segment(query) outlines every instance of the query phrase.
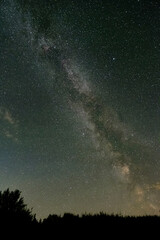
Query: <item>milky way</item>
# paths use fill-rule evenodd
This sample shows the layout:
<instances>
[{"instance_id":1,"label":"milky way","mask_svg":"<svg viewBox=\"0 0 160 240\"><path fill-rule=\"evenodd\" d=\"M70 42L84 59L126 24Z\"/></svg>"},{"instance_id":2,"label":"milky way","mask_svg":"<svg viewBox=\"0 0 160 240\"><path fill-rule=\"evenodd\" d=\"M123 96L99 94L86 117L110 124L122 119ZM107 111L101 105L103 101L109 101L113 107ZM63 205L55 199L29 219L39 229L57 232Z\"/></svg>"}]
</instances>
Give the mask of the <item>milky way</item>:
<instances>
[{"instance_id":1,"label":"milky way","mask_svg":"<svg viewBox=\"0 0 160 240\"><path fill-rule=\"evenodd\" d=\"M154 187L150 185L145 177L146 166L140 165L145 162L148 162L147 155L150 154L149 160L156 157L153 152L154 152L151 145L138 137L136 133L132 131L128 126L124 124L119 120L118 116L114 110L108 106L103 104L92 92L88 86L85 79L82 78L78 73L74 72L73 67L67 60L63 60L62 65L63 65L63 69L67 74L67 79L73 83L70 90L76 92L71 94L71 106L77 113L81 118L90 134L90 137L93 142L95 148L99 155L99 164L102 165L102 169L109 162L111 169L110 169L116 179L121 182L128 185L128 189L134 192L135 197L135 201L141 202L141 204L145 205L144 199L146 190L148 191L150 187L158 190L159 183ZM155 210L157 206L151 203L149 197L148 198L147 205ZM138 149L138 154L135 153ZM137 170L139 174L137 176ZM134 163L137 161L139 163ZM145 182L143 182L145 178Z\"/></svg>"},{"instance_id":2,"label":"milky way","mask_svg":"<svg viewBox=\"0 0 160 240\"><path fill-rule=\"evenodd\" d=\"M27 202L31 206L38 217L45 217L50 213L60 213L69 212L78 213L103 211L109 213L119 213L132 215L151 214L159 214L160 185L159 158L159 81L159 31L157 22L159 9L156 1L149 4L139 0L132 4L128 0L123 7L118 1L108 4L104 1L77 1L70 1L67 6L63 1L53 1L46 4L42 1L30 3L23 1L15 1L1 2L1 29L0 36L2 40L0 57L1 61L0 103L0 174L1 190L9 187L13 189L17 188L21 190ZM151 10L156 12L151 14Z\"/></svg>"}]
</instances>

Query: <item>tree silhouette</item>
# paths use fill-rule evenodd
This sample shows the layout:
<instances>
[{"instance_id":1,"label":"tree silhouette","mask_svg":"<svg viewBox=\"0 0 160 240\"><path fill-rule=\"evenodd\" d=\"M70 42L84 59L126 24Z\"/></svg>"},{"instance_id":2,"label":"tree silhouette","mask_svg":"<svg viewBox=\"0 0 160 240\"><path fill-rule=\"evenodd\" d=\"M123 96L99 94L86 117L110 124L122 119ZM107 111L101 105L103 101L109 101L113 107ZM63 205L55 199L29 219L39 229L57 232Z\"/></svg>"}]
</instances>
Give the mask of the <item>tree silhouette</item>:
<instances>
[{"instance_id":1,"label":"tree silhouette","mask_svg":"<svg viewBox=\"0 0 160 240\"><path fill-rule=\"evenodd\" d=\"M34 222L36 222L35 215L32 215L31 210L27 209L27 207L24 201L23 197L21 197L21 193L19 190L11 191L8 189L4 191L5 192L0 191L0 224L10 224L14 225L21 224L30 224Z\"/></svg>"}]
</instances>

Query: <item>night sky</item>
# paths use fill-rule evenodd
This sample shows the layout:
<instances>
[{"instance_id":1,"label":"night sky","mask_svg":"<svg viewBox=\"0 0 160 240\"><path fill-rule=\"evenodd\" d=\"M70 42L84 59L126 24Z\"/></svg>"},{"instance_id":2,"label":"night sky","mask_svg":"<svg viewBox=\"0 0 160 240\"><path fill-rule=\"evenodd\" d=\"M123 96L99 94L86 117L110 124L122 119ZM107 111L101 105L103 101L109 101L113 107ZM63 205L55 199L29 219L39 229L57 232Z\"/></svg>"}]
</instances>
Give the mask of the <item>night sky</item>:
<instances>
[{"instance_id":1,"label":"night sky","mask_svg":"<svg viewBox=\"0 0 160 240\"><path fill-rule=\"evenodd\" d=\"M160 214L160 63L160 1L132 0L56 0L27 0L2 0L0 4L0 190L5 190L8 186L11 190L19 189L27 204L39 218L47 217L50 213L61 214L68 212L77 214L102 212L129 215Z\"/></svg>"}]
</instances>

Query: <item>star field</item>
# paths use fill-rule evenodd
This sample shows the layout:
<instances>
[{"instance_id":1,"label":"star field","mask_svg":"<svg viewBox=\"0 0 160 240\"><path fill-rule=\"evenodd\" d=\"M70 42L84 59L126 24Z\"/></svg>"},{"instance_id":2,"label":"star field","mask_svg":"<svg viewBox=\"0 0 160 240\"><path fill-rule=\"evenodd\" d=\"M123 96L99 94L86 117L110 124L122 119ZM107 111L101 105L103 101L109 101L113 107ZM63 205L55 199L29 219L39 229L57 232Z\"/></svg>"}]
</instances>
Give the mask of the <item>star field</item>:
<instances>
[{"instance_id":1,"label":"star field","mask_svg":"<svg viewBox=\"0 0 160 240\"><path fill-rule=\"evenodd\" d=\"M0 188L20 189L29 207L32 207L38 218L43 218L52 213L61 214L65 212L78 213L96 213L102 211L108 213L119 213L130 215L159 214L160 204L160 166L159 155L160 151L159 98L160 83L159 79L160 59L160 30L159 26L160 14L160 5L158 1L145 1L141 0L129 1L82 1L47 1L24 1L15 0L1 2L0 15L0 62L0 167Z\"/></svg>"}]
</instances>

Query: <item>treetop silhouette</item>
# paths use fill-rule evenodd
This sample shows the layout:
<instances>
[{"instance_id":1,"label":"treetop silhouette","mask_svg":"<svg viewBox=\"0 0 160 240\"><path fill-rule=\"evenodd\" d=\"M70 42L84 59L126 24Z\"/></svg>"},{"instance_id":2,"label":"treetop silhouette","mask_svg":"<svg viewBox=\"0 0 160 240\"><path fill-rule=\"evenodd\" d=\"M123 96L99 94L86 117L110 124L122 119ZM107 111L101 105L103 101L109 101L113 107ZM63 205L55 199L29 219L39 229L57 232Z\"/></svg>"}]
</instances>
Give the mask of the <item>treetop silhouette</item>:
<instances>
[{"instance_id":1,"label":"treetop silhouette","mask_svg":"<svg viewBox=\"0 0 160 240\"><path fill-rule=\"evenodd\" d=\"M21 197L21 193L19 190L11 191L8 189L4 191L0 191L0 223L3 224L11 224L9 223L16 224L29 224L35 221L35 215L32 215L31 210L28 209L26 203L25 205L23 197Z\"/></svg>"}]
</instances>

